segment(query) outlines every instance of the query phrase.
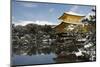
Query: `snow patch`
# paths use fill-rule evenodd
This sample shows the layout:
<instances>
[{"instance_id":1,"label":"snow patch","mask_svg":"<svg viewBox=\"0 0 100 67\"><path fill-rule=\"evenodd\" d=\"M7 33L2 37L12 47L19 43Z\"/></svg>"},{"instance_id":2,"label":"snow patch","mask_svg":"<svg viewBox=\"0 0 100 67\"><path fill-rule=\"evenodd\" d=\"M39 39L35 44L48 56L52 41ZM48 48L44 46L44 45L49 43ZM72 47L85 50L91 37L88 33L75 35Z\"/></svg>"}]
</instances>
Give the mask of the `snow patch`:
<instances>
[{"instance_id":1,"label":"snow patch","mask_svg":"<svg viewBox=\"0 0 100 67\"><path fill-rule=\"evenodd\" d=\"M88 44L83 47L86 48L87 48L92 46L93 44L92 43L88 43Z\"/></svg>"}]
</instances>

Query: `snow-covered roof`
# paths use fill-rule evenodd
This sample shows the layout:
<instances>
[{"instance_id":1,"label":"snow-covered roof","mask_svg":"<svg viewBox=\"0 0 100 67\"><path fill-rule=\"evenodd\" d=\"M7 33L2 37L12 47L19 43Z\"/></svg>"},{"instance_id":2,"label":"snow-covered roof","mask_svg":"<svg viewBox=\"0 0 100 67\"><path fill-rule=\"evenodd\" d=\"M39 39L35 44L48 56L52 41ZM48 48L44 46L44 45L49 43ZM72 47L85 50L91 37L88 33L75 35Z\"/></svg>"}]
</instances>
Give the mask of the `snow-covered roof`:
<instances>
[{"instance_id":1,"label":"snow-covered roof","mask_svg":"<svg viewBox=\"0 0 100 67\"><path fill-rule=\"evenodd\" d=\"M67 14L78 16L85 16L85 15L77 13L70 11L68 12L64 12Z\"/></svg>"}]
</instances>

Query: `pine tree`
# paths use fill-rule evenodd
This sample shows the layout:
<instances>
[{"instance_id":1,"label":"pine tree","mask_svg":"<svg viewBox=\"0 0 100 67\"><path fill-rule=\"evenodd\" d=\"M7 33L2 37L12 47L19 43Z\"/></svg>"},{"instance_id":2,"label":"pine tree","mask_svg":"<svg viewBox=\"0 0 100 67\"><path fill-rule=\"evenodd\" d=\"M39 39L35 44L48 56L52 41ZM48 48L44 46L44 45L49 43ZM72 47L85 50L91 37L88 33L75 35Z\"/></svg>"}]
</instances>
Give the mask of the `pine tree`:
<instances>
[{"instance_id":1,"label":"pine tree","mask_svg":"<svg viewBox=\"0 0 100 67\"><path fill-rule=\"evenodd\" d=\"M90 14L89 17L82 20L83 23L86 22L88 23L89 29L88 34L89 32L88 36L89 36L87 41L86 42L84 46L88 45L86 44L91 44L91 46L89 46L86 48L84 49L88 52L89 50L89 54L87 54L91 57L90 58L91 61L95 60L96 55L95 57L95 55L96 51L95 53L96 49L96 17L95 12L96 14L96 9L92 9L92 12L95 14ZM93 54L93 52L94 52L94 53ZM91 60L91 58L92 58L92 59Z\"/></svg>"}]
</instances>

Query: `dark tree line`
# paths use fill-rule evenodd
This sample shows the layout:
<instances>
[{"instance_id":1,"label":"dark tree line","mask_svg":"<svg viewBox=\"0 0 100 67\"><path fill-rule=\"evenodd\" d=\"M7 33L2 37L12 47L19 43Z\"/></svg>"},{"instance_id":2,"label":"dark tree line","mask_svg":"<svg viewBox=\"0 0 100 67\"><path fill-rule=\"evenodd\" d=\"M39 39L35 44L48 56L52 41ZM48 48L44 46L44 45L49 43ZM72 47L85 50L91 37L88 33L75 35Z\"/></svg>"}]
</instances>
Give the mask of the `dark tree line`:
<instances>
[{"instance_id":1,"label":"dark tree line","mask_svg":"<svg viewBox=\"0 0 100 67\"><path fill-rule=\"evenodd\" d=\"M24 26L18 25L17 26L13 24L12 25L12 49L14 52L19 49L20 50L24 50L28 51L29 48L32 49L30 48L34 49L39 48L37 47L44 45L42 44L38 45L37 43L41 43L43 41L41 40L48 39L53 38L53 37L55 33L55 32L52 27L52 25L42 25L32 24L28 24Z\"/></svg>"}]
</instances>

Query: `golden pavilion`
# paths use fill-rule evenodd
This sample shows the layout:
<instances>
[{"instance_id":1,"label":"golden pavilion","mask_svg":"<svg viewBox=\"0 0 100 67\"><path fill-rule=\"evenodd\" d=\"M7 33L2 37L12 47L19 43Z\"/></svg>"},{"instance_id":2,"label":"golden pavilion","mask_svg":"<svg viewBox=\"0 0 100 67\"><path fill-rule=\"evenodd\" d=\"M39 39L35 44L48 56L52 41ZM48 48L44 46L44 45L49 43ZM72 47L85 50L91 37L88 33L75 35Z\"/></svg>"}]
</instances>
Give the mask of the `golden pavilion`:
<instances>
[{"instance_id":1,"label":"golden pavilion","mask_svg":"<svg viewBox=\"0 0 100 67\"><path fill-rule=\"evenodd\" d=\"M74 30L75 27L78 26L83 26L85 25L81 22L82 18L86 17L85 16L77 13L71 12L64 12L66 13L62 13L64 14L58 18L61 22L60 24L55 27L55 30L60 33Z\"/></svg>"}]
</instances>

